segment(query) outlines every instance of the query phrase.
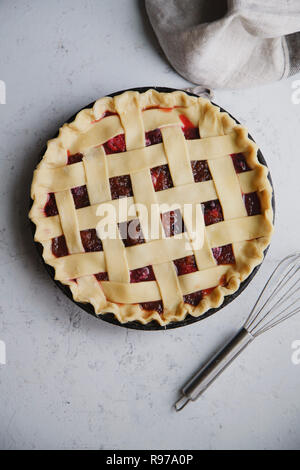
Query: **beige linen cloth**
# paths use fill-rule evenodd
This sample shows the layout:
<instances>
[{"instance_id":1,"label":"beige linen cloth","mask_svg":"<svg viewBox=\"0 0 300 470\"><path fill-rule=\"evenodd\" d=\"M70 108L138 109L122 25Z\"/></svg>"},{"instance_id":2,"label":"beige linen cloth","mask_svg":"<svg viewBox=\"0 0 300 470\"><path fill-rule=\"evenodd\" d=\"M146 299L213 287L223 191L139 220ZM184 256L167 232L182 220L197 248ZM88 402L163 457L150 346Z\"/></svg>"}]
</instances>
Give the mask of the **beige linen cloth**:
<instances>
[{"instance_id":1,"label":"beige linen cloth","mask_svg":"<svg viewBox=\"0 0 300 470\"><path fill-rule=\"evenodd\" d=\"M210 88L243 88L283 79L300 71L300 0L146 0L146 8L153 28L168 59L177 72L193 83Z\"/></svg>"}]
</instances>

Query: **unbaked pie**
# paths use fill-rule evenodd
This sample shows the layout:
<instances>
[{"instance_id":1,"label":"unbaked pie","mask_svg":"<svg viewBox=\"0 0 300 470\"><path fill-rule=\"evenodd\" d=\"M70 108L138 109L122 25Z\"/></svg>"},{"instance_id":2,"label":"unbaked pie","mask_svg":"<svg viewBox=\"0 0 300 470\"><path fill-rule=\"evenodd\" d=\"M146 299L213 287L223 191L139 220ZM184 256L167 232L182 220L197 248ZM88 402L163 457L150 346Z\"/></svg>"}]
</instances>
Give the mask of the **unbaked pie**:
<instances>
[{"instance_id":1,"label":"unbaked pie","mask_svg":"<svg viewBox=\"0 0 300 470\"><path fill-rule=\"evenodd\" d=\"M247 130L207 100L190 96L183 92L163 93L148 89L145 93L130 91L111 98L106 97L97 101L92 108L81 111L73 122L62 127L57 138L49 141L46 153L34 173L31 192L33 203L29 216L36 226L35 240L43 245L43 260L55 269L55 279L69 286L75 301L92 304L97 315L112 312L121 323L136 320L145 324L155 319L160 325L182 320L189 314L196 318L211 308L221 306L225 296L233 293L263 259L264 249L268 246L273 229L272 189L267 177L269 171L257 160L257 146L249 139Z\"/></svg>"}]
</instances>

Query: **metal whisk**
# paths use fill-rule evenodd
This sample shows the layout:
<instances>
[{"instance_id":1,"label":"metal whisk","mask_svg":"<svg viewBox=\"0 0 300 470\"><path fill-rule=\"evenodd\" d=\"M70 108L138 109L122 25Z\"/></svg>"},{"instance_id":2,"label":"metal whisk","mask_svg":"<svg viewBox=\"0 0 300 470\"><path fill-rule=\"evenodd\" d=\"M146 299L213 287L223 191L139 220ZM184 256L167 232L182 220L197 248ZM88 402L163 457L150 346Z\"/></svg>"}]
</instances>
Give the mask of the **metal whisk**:
<instances>
[{"instance_id":1,"label":"metal whisk","mask_svg":"<svg viewBox=\"0 0 300 470\"><path fill-rule=\"evenodd\" d=\"M299 283L300 279L300 251L283 259L274 270L262 291L243 327L231 341L208 361L193 377L182 389L182 397L176 402L175 407L176 411L180 411L186 406L189 401L195 401L254 339L265 332L289 318L290 318L300 311L300 297L299 293L300 287Z\"/></svg>"}]
</instances>

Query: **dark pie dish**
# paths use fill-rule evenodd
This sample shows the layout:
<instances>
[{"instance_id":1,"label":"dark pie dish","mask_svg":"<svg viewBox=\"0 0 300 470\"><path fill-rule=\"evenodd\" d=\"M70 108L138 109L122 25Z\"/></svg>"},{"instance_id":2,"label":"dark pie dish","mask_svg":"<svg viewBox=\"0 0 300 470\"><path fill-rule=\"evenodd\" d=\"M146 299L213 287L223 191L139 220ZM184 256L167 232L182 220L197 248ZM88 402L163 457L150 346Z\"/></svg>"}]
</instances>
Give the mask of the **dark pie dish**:
<instances>
[{"instance_id":1,"label":"dark pie dish","mask_svg":"<svg viewBox=\"0 0 300 470\"><path fill-rule=\"evenodd\" d=\"M114 314L106 313L102 315L96 315L93 306L88 303L84 303L75 301L69 287L54 279L55 275L54 269L44 261L42 254L42 247L40 243L35 242L37 248L44 265L51 277L62 291L76 304L88 313L110 323L121 326L134 329L151 330L156 330L176 328L181 326L185 326L204 319L216 312L230 303L244 290L251 281L259 269L260 265L256 266L245 280L241 282L239 288L233 293L225 296L222 304L216 308L211 308L206 312L196 317L189 314L182 321L172 321L164 326L159 325L156 321L152 321L144 325L138 321L129 321L125 323L119 322ZM210 222L209 218L211 213L218 216L218 208L215 203L212 208L208 205L205 213L206 226L215 221ZM251 206L250 210L255 210L256 200L251 198L247 202L247 197L245 203L248 211L247 204ZM171 93L177 91L169 88L151 88L162 93ZM260 150L258 150L257 159L262 165L267 166L264 158ZM230 256L230 250L224 251L220 253L216 252L216 256ZM142 93L146 92L150 88L138 88L132 90ZM275 212L274 190L272 196L272 200L273 216ZM85 194L75 194L75 197L83 199L83 205ZM154 144L157 137L153 132L148 139L154 139ZM112 97L120 95L125 92L121 91L110 95ZM245 164L237 159L234 163L238 166ZM76 115L71 117L68 121L69 124L74 121ZM206 170L203 166L200 169L202 177ZM273 185L270 175L267 176L273 190ZM93 103L83 109L88 109L94 107ZM88 240L84 243L93 243L93 240ZM35 228L33 223L31 225L34 234ZM163 174L163 180L166 180L166 174ZM76 155L72 163L76 163ZM193 136L189 136L185 138L196 138ZM105 153L110 153L109 147ZM264 251L264 255L266 254L268 247ZM177 269L182 269L178 264ZM114 187L111 187L113 195ZM119 191L118 186L115 191ZM190 96L196 96L191 94L189 93ZM225 111L221 109L222 112L227 112ZM216 219L217 223L220 220ZM252 141L254 140L249 136ZM239 123L235 120L238 125Z\"/></svg>"}]
</instances>

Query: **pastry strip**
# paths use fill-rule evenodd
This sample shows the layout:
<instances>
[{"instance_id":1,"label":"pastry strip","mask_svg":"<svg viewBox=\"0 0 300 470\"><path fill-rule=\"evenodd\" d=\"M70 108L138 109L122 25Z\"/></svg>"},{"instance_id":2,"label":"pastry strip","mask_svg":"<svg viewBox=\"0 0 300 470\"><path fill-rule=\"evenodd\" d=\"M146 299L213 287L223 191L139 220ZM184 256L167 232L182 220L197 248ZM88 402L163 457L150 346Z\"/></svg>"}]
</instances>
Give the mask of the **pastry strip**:
<instances>
[{"instance_id":1,"label":"pastry strip","mask_svg":"<svg viewBox=\"0 0 300 470\"><path fill-rule=\"evenodd\" d=\"M129 269L126 256L125 247L120 237L120 234L118 234L116 239L109 239L109 238L102 240L106 263L108 276L111 281L130 283Z\"/></svg>"},{"instance_id":2,"label":"pastry strip","mask_svg":"<svg viewBox=\"0 0 300 470\"><path fill-rule=\"evenodd\" d=\"M181 128L179 127L167 127L162 129L162 133L164 145L173 182L175 186L190 184L194 182L191 165L189 159L188 150L185 138Z\"/></svg>"},{"instance_id":3,"label":"pastry strip","mask_svg":"<svg viewBox=\"0 0 300 470\"><path fill-rule=\"evenodd\" d=\"M168 262L153 266L153 270L158 284L162 299L164 307L165 311L174 313L178 307L183 301L182 294L177 276L174 265Z\"/></svg>"},{"instance_id":4,"label":"pastry strip","mask_svg":"<svg viewBox=\"0 0 300 470\"><path fill-rule=\"evenodd\" d=\"M63 141L65 144L65 148L67 148L71 154L84 153L88 148L92 147L99 146L116 136L124 133L124 131L118 116L111 116L105 118L98 122L93 123L90 128L90 129L83 133L77 134L76 137L72 143L65 142L64 138Z\"/></svg>"},{"instance_id":5,"label":"pastry strip","mask_svg":"<svg viewBox=\"0 0 300 470\"><path fill-rule=\"evenodd\" d=\"M179 277L180 286L184 295L218 286L221 278L228 271L229 267L225 265L218 266L192 273L183 275Z\"/></svg>"},{"instance_id":6,"label":"pastry strip","mask_svg":"<svg viewBox=\"0 0 300 470\"><path fill-rule=\"evenodd\" d=\"M140 108L139 99L139 92L128 92L127 94L119 95L114 98L115 106L118 113L123 127L125 131L126 145L127 150L132 150L137 149L145 145L145 131L142 116L142 112Z\"/></svg>"},{"instance_id":7,"label":"pastry strip","mask_svg":"<svg viewBox=\"0 0 300 470\"><path fill-rule=\"evenodd\" d=\"M110 155L107 161L109 177L113 177L127 174L165 164L169 161L172 177L178 181L177 185L192 183L191 177L192 173L186 159L188 154L190 160L209 160L218 158L222 158L228 154L232 154L237 153L243 150L243 146L235 144L236 138L235 132L228 136L218 137L189 141L185 142L181 129L178 127L164 128L161 132L167 136L172 131L176 133L176 140L181 148L173 147L173 142L167 151L168 155L168 159L165 154L163 144L159 144L146 148L139 149L124 153ZM37 184L37 190L42 188L46 191L51 192L61 191L86 184L86 177L83 163L80 162L75 164L57 168L48 168L42 167L35 171L35 177ZM173 159L182 155L182 162L177 158L177 165L172 163ZM182 176L180 170L184 171ZM171 136L169 140L171 143Z\"/></svg>"},{"instance_id":8,"label":"pastry strip","mask_svg":"<svg viewBox=\"0 0 300 470\"><path fill-rule=\"evenodd\" d=\"M145 129L147 132L153 130L162 128L168 126L177 125L181 125L181 122L175 110L161 110L157 109L153 110L145 110L142 114Z\"/></svg>"},{"instance_id":9,"label":"pastry strip","mask_svg":"<svg viewBox=\"0 0 300 470\"><path fill-rule=\"evenodd\" d=\"M268 229L263 221L263 216L258 215L230 221L212 225L207 228L212 246L220 246L235 241L239 241L243 237L255 238L259 236L264 236L265 232L262 228ZM56 259L51 264L55 266L59 276L66 279L79 277L78 266L81 265L82 275L95 274L106 270L103 253L84 253L86 254L73 255L63 258ZM161 248L160 252L154 248L154 253L157 253L157 259L152 259L153 264L160 263L168 263L170 256L171 253L167 253L162 244L163 240L152 242L145 245L139 245L125 249L129 253L134 250L139 252L141 247L146 247L151 250L155 244L158 249ZM184 286L183 293L188 292L188 288L187 284L188 280L195 276L204 276L200 279L204 279L211 270L202 271L179 277L181 286L184 281ZM173 246L173 259L177 259L180 255L180 245L184 248L181 240L172 239L172 241L168 246ZM130 266L130 255L128 256L130 269L135 269L149 264L149 260L143 258L138 265L135 261ZM250 219L255 219L256 231L255 233L250 226ZM218 273L219 271L223 273L223 269L228 270L228 266L220 266L217 271L211 271ZM224 231L230 239L228 240L222 238ZM192 253L184 250L184 255L187 256ZM232 233L236 234L234 241ZM190 288L195 289L194 283ZM165 262L162 255L168 260ZM134 260L140 257L133 256ZM201 284L202 288L209 288L205 287ZM149 252L150 257L153 255ZM186 280L184 276L188 276ZM175 246L175 241L178 246Z\"/></svg>"},{"instance_id":10,"label":"pastry strip","mask_svg":"<svg viewBox=\"0 0 300 470\"><path fill-rule=\"evenodd\" d=\"M50 169L43 167L34 171L37 179L37 183L39 190L44 189L45 192L57 192L67 190L76 187L84 185L86 182L86 178L84 169L83 165L80 161L79 163L58 168L52 168Z\"/></svg>"},{"instance_id":11,"label":"pastry strip","mask_svg":"<svg viewBox=\"0 0 300 470\"><path fill-rule=\"evenodd\" d=\"M143 282L130 284L124 283L102 281L101 284L106 297L111 301L114 302L129 304L132 303L138 303L161 300L161 296L160 291L156 282L155 281Z\"/></svg>"},{"instance_id":12,"label":"pastry strip","mask_svg":"<svg viewBox=\"0 0 300 470\"><path fill-rule=\"evenodd\" d=\"M86 176L87 188L91 205L106 201L111 199L111 195L109 181L109 177L107 165L107 158L103 146L98 148L90 149L84 154L83 163L85 171Z\"/></svg>"},{"instance_id":13,"label":"pastry strip","mask_svg":"<svg viewBox=\"0 0 300 470\"><path fill-rule=\"evenodd\" d=\"M150 265L154 265L167 262L172 260L181 258L193 254L192 248L189 242L185 237L178 239L173 237L167 239L159 240L155 240L142 245L137 245L126 249L129 268L134 269Z\"/></svg>"},{"instance_id":14,"label":"pastry strip","mask_svg":"<svg viewBox=\"0 0 300 470\"><path fill-rule=\"evenodd\" d=\"M185 204L195 204L217 199L217 195L213 181L210 181L195 183L194 182L189 184L168 189L167 191L160 191L156 193L157 201L161 204L177 205L179 208Z\"/></svg>"},{"instance_id":15,"label":"pastry strip","mask_svg":"<svg viewBox=\"0 0 300 470\"><path fill-rule=\"evenodd\" d=\"M270 224L263 215L254 215L256 216L247 217L225 221L205 227L211 247L217 247L236 242L254 239L265 236L270 232Z\"/></svg>"},{"instance_id":16,"label":"pastry strip","mask_svg":"<svg viewBox=\"0 0 300 470\"><path fill-rule=\"evenodd\" d=\"M62 192L56 193L55 197L57 206L59 213L60 221L67 245L70 254L84 252L80 234L76 211L73 197L71 191L67 190Z\"/></svg>"},{"instance_id":17,"label":"pastry strip","mask_svg":"<svg viewBox=\"0 0 300 470\"><path fill-rule=\"evenodd\" d=\"M131 175L131 181L134 194L134 199L137 205L136 208L145 240L153 239L154 234L157 238L161 238L162 234L162 228L160 218L159 206L157 202L156 195L149 170L143 170ZM152 233L155 226L157 229L157 234L151 233L151 227L152 229Z\"/></svg>"},{"instance_id":18,"label":"pastry strip","mask_svg":"<svg viewBox=\"0 0 300 470\"><path fill-rule=\"evenodd\" d=\"M237 175L234 169L234 167L231 156L228 156L221 159L211 160L208 162L209 168L213 178L216 189L223 211L224 219L232 219L247 216L246 208L242 196L241 189Z\"/></svg>"},{"instance_id":19,"label":"pastry strip","mask_svg":"<svg viewBox=\"0 0 300 470\"><path fill-rule=\"evenodd\" d=\"M187 145L189 150L190 160L209 160L218 158L223 157L227 155L238 153L245 151L247 148L243 140L239 140L236 132L234 132L229 135L215 137L211 137L198 140L193 140L187 141Z\"/></svg>"},{"instance_id":20,"label":"pastry strip","mask_svg":"<svg viewBox=\"0 0 300 470\"><path fill-rule=\"evenodd\" d=\"M56 271L55 279L76 279L82 276L86 276L103 272L107 272L105 257L103 252L95 252L93 253L82 253L59 258L54 258L50 260L47 260L48 264L54 267Z\"/></svg>"},{"instance_id":21,"label":"pastry strip","mask_svg":"<svg viewBox=\"0 0 300 470\"><path fill-rule=\"evenodd\" d=\"M105 211L111 209L116 216L116 222L118 223L134 219L138 216L135 211L135 206L133 198L125 198L106 202L107 206L97 204L81 208L76 211L80 231L82 230L93 229L97 227L98 222L99 222L109 214ZM40 220L36 231L35 238L36 241L45 241L59 236L63 234L59 216L54 216L50 217L37 219ZM99 208L104 209L103 216L100 215ZM130 212L131 215L126 215Z\"/></svg>"},{"instance_id":22,"label":"pastry strip","mask_svg":"<svg viewBox=\"0 0 300 470\"><path fill-rule=\"evenodd\" d=\"M163 144L157 144L152 146L151 146L129 151L124 156L124 153L120 153L108 156L110 157L107 162L109 170L109 176L112 177L123 175L131 174L134 172L156 167L168 163L165 153Z\"/></svg>"}]
</instances>

